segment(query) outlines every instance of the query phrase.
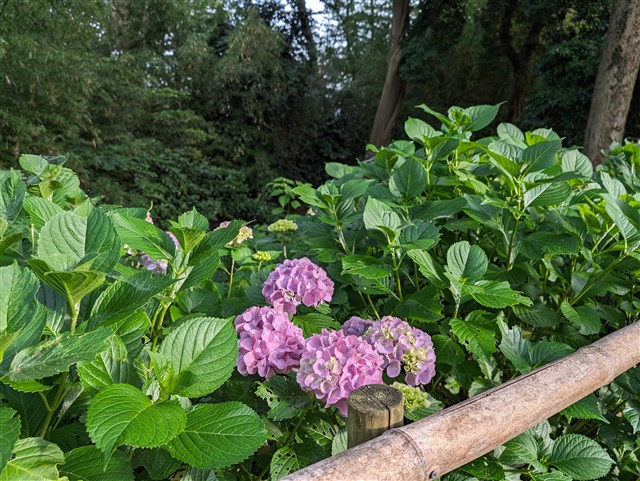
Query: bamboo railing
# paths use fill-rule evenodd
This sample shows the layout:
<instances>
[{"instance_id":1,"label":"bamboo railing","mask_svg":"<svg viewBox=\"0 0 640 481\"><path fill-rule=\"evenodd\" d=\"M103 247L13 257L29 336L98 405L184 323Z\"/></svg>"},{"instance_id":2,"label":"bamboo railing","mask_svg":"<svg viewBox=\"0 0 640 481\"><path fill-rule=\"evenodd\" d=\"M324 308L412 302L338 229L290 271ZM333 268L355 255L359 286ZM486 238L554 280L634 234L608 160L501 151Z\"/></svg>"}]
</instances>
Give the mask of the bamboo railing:
<instances>
[{"instance_id":1,"label":"bamboo railing","mask_svg":"<svg viewBox=\"0 0 640 481\"><path fill-rule=\"evenodd\" d=\"M640 362L640 320L569 355L410 425L392 429L373 439L283 478L287 481L425 481L437 478L487 453L598 389L610 383L618 376Z\"/></svg>"}]
</instances>

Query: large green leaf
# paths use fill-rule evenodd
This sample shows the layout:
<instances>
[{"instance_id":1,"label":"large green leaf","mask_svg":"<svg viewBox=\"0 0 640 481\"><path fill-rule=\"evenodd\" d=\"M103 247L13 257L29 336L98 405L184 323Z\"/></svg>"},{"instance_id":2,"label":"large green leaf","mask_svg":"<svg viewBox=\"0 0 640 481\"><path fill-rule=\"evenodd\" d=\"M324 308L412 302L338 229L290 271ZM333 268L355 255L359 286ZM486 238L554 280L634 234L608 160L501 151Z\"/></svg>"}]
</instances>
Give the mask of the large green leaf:
<instances>
[{"instance_id":1,"label":"large green leaf","mask_svg":"<svg viewBox=\"0 0 640 481\"><path fill-rule=\"evenodd\" d=\"M57 481L59 477L57 465L65 462L64 454L58 446L41 438L32 437L23 439L17 441L13 450L13 458L6 465L4 469L0 474L0 481L16 481L20 480L31 481Z\"/></svg>"},{"instance_id":2,"label":"large green leaf","mask_svg":"<svg viewBox=\"0 0 640 481\"><path fill-rule=\"evenodd\" d=\"M0 474L11 457L15 444L19 437L20 431L20 419L15 410L7 407L0 407L0 431L2 434L2 443L0 443Z\"/></svg>"},{"instance_id":3,"label":"large green leaf","mask_svg":"<svg viewBox=\"0 0 640 481\"><path fill-rule=\"evenodd\" d=\"M598 312L593 308L586 306L572 307L567 301L563 301L560 306L563 314L578 330L582 335L591 335L599 333L602 328L602 324Z\"/></svg>"},{"instance_id":4,"label":"large green leaf","mask_svg":"<svg viewBox=\"0 0 640 481\"><path fill-rule=\"evenodd\" d=\"M568 184L562 181L556 182L550 182L539 184L527 190L524 194L524 207L547 207L561 204L570 197L571 190Z\"/></svg>"},{"instance_id":5,"label":"large green leaf","mask_svg":"<svg viewBox=\"0 0 640 481\"><path fill-rule=\"evenodd\" d=\"M133 471L128 459L124 453L119 451L115 452L106 466L103 465L104 455L95 446L84 446L72 450L65 454L65 463L60 469L60 474L68 477L70 481L134 481Z\"/></svg>"},{"instance_id":6,"label":"large green leaf","mask_svg":"<svg viewBox=\"0 0 640 481\"><path fill-rule=\"evenodd\" d=\"M112 332L104 327L86 334L76 335L66 333L56 338L42 342L36 346L20 351L13 360L7 375L12 380L16 381L45 378L68 370L71 365L81 361L87 361L93 359L97 353L105 349L105 342Z\"/></svg>"},{"instance_id":7,"label":"large green leaf","mask_svg":"<svg viewBox=\"0 0 640 481\"><path fill-rule=\"evenodd\" d=\"M576 172L582 175L582 176L590 179L593 174L593 165L591 161L587 156L576 150L562 152L562 170L565 172Z\"/></svg>"},{"instance_id":8,"label":"large green leaf","mask_svg":"<svg viewBox=\"0 0 640 481\"><path fill-rule=\"evenodd\" d=\"M338 322L331 316L317 312L309 312L311 313L297 315L293 316L292 321L294 324L302 329L305 338L322 331L322 329L340 329L340 323Z\"/></svg>"},{"instance_id":9,"label":"large green leaf","mask_svg":"<svg viewBox=\"0 0 640 481\"><path fill-rule=\"evenodd\" d=\"M558 162L556 155L562 147L562 143L561 140L547 140L549 141L539 142L526 148L522 154L522 162L528 164L526 168L526 172L533 172L542 171L554 165Z\"/></svg>"},{"instance_id":10,"label":"large green leaf","mask_svg":"<svg viewBox=\"0 0 640 481\"><path fill-rule=\"evenodd\" d=\"M275 452L271 460L270 467L270 477L271 481L275 481L290 474L314 463L324 458L323 451L319 446L311 442L307 442L299 444L283 446Z\"/></svg>"},{"instance_id":11,"label":"large green leaf","mask_svg":"<svg viewBox=\"0 0 640 481\"><path fill-rule=\"evenodd\" d=\"M405 131L408 137L418 143L424 145L426 139L440 135L433 127L422 120L415 118L409 117L404 126Z\"/></svg>"},{"instance_id":12,"label":"large green leaf","mask_svg":"<svg viewBox=\"0 0 640 481\"><path fill-rule=\"evenodd\" d=\"M401 318L426 323L435 322L442 318L442 313L443 307L440 296L440 291L433 286L428 286L407 296L395 306L392 314Z\"/></svg>"},{"instance_id":13,"label":"large green leaf","mask_svg":"<svg viewBox=\"0 0 640 481\"><path fill-rule=\"evenodd\" d=\"M549 463L576 480L590 480L603 477L609 472L611 466L614 462L603 448L595 441L583 435L577 434L570 434L562 436L555 440L549 460Z\"/></svg>"},{"instance_id":14,"label":"large green leaf","mask_svg":"<svg viewBox=\"0 0 640 481\"><path fill-rule=\"evenodd\" d=\"M39 282L35 275L27 269L22 268L15 262L12 264L4 267L0 267L0 285L3 287L0 291L0 333L5 331L14 332L25 326L26 323L32 321L33 312L36 308L35 303L35 297L39 287Z\"/></svg>"},{"instance_id":15,"label":"large green leaf","mask_svg":"<svg viewBox=\"0 0 640 481\"><path fill-rule=\"evenodd\" d=\"M504 321L499 320L498 325L500 329L502 337L499 347L500 350L520 373L525 373L531 370L530 356L531 344L529 340L523 338L521 329L517 326L510 329Z\"/></svg>"},{"instance_id":16,"label":"large green leaf","mask_svg":"<svg viewBox=\"0 0 640 481\"><path fill-rule=\"evenodd\" d=\"M537 441L531 433L528 431L507 442L504 446L505 448L500 457L500 461L506 464L517 465L529 464L538 470L545 470L544 466L538 461L539 455L539 449Z\"/></svg>"},{"instance_id":17,"label":"large green leaf","mask_svg":"<svg viewBox=\"0 0 640 481\"><path fill-rule=\"evenodd\" d=\"M383 264L379 258L360 254L353 254L342 257L342 269L343 274L357 275L366 279L372 280L385 278L392 273L391 267Z\"/></svg>"},{"instance_id":18,"label":"large green leaf","mask_svg":"<svg viewBox=\"0 0 640 481\"><path fill-rule=\"evenodd\" d=\"M424 167L419 161L409 158L399 168L395 170L389 181L389 187L392 193L397 197L402 198L404 202L407 202L423 193L427 186L427 181L426 172Z\"/></svg>"},{"instance_id":19,"label":"large green leaf","mask_svg":"<svg viewBox=\"0 0 640 481\"><path fill-rule=\"evenodd\" d=\"M605 201L605 209L613 221L628 244L631 244L640 241L640 213L627 203L609 194L601 194Z\"/></svg>"},{"instance_id":20,"label":"large green leaf","mask_svg":"<svg viewBox=\"0 0 640 481\"><path fill-rule=\"evenodd\" d=\"M363 220L367 230L377 230L385 234L391 243L399 235L400 227L402 223L400 217L394 212L392 208L380 201L370 196L365 205Z\"/></svg>"},{"instance_id":21,"label":"large green leaf","mask_svg":"<svg viewBox=\"0 0 640 481\"><path fill-rule=\"evenodd\" d=\"M596 419L605 423L609 423L603 415L598 404L597 399L594 394L590 394L560 412L569 417L581 419Z\"/></svg>"},{"instance_id":22,"label":"large green leaf","mask_svg":"<svg viewBox=\"0 0 640 481\"><path fill-rule=\"evenodd\" d=\"M177 381L175 393L187 397L199 397L210 393L222 385L231 374L236 364L237 350L237 338L232 324L229 319L221 319L206 317L198 317L187 321L172 331L164 340L158 352L164 355L171 361Z\"/></svg>"},{"instance_id":23,"label":"large green leaf","mask_svg":"<svg viewBox=\"0 0 640 481\"><path fill-rule=\"evenodd\" d=\"M270 409L267 413L268 417L276 421L281 421L287 419L291 419L299 415L301 410L311 403L311 398L308 393L302 391L300 387L294 379L284 376L273 376L267 380L259 383L256 391L256 395L264 399L267 403Z\"/></svg>"},{"instance_id":24,"label":"large green leaf","mask_svg":"<svg viewBox=\"0 0 640 481\"><path fill-rule=\"evenodd\" d=\"M634 435L640 431L640 401L631 399L626 401L626 406L623 410L624 416L631 425L633 430Z\"/></svg>"},{"instance_id":25,"label":"large green leaf","mask_svg":"<svg viewBox=\"0 0 640 481\"><path fill-rule=\"evenodd\" d=\"M447 252L447 268L452 275L461 283L472 282L482 279L488 267L488 260L486 255L480 247L476 246L472 246L466 241L462 241L451 245Z\"/></svg>"},{"instance_id":26,"label":"large green leaf","mask_svg":"<svg viewBox=\"0 0 640 481\"><path fill-rule=\"evenodd\" d=\"M172 457L165 449L159 448L148 449L137 451L132 461L134 467L138 467L143 466L146 470L152 480L156 481L163 480L170 477L180 466L181 462Z\"/></svg>"},{"instance_id":27,"label":"large green leaf","mask_svg":"<svg viewBox=\"0 0 640 481\"><path fill-rule=\"evenodd\" d=\"M47 222L56 215L62 213L63 209L56 204L36 196L29 195L25 198L23 206L26 212L28 213L31 224L39 231L45 224Z\"/></svg>"},{"instance_id":28,"label":"large green leaf","mask_svg":"<svg viewBox=\"0 0 640 481\"><path fill-rule=\"evenodd\" d=\"M497 104L495 105L474 105L463 110L463 113L468 116L471 120L470 124L466 125L464 130L474 132L481 130L491 124L497 115L499 108L501 104Z\"/></svg>"},{"instance_id":29,"label":"large green leaf","mask_svg":"<svg viewBox=\"0 0 640 481\"><path fill-rule=\"evenodd\" d=\"M502 308L519 304L530 306L533 304L531 299L512 289L507 281L494 281L484 280L475 283L474 285L468 285L464 287L464 292L469 294L479 303L484 306L494 308Z\"/></svg>"},{"instance_id":30,"label":"large green leaf","mask_svg":"<svg viewBox=\"0 0 640 481\"><path fill-rule=\"evenodd\" d=\"M443 267L436 261L433 258L427 251L415 249L408 251L407 254L417 265L421 274L426 278L435 286L441 288L445 288L447 285Z\"/></svg>"},{"instance_id":31,"label":"large green leaf","mask_svg":"<svg viewBox=\"0 0 640 481\"><path fill-rule=\"evenodd\" d=\"M229 402L220 404L200 404L196 406L188 413L186 426L180 434L168 444L167 448L173 456L195 467L204 468L222 468L240 462L255 452L267 440L267 432L259 416L252 410L243 404L236 402Z\"/></svg>"},{"instance_id":32,"label":"large green leaf","mask_svg":"<svg viewBox=\"0 0 640 481\"><path fill-rule=\"evenodd\" d=\"M0 218L4 218L9 222L15 221L22 209L23 203L26 193L26 185L22 181L18 172L14 170L4 171L0 173Z\"/></svg>"},{"instance_id":33,"label":"large green leaf","mask_svg":"<svg viewBox=\"0 0 640 481\"><path fill-rule=\"evenodd\" d=\"M434 345L434 349L437 354L436 359L436 364L445 364L453 366L461 364L465 359L465 354L460 345L448 336L440 334L432 335L432 340Z\"/></svg>"},{"instance_id":34,"label":"large green leaf","mask_svg":"<svg viewBox=\"0 0 640 481\"><path fill-rule=\"evenodd\" d=\"M467 349L471 353L479 357L488 356L496 352L496 345L495 332L476 322L470 321L465 321L458 319L452 319L450 322L451 331Z\"/></svg>"},{"instance_id":35,"label":"large green leaf","mask_svg":"<svg viewBox=\"0 0 640 481\"><path fill-rule=\"evenodd\" d=\"M143 220L115 213L112 217L117 231L123 243L136 250L143 251L149 256L154 259L172 259L175 252L175 245L167 233L158 228L152 224Z\"/></svg>"},{"instance_id":36,"label":"large green leaf","mask_svg":"<svg viewBox=\"0 0 640 481\"><path fill-rule=\"evenodd\" d=\"M128 384L114 384L101 390L90 402L86 420L87 430L92 440L105 455L105 462L109 460L116 447L122 445L127 445L135 447L157 447L165 445L179 434L185 426L187 415L177 400L172 400L153 404L142 391Z\"/></svg>"},{"instance_id":37,"label":"large green leaf","mask_svg":"<svg viewBox=\"0 0 640 481\"><path fill-rule=\"evenodd\" d=\"M128 360L128 352L124 343L117 335L113 334L108 338L108 348L99 354L90 362L86 361L78 363L77 370L82 384L85 390L92 395L97 393L103 388L110 385L122 383L141 387L141 383L137 371L132 362Z\"/></svg>"},{"instance_id":38,"label":"large green leaf","mask_svg":"<svg viewBox=\"0 0 640 481\"><path fill-rule=\"evenodd\" d=\"M437 244L440 238L439 228L433 223L419 220L415 220L412 224L405 226L401 233L399 240L399 244L405 249L424 249L428 250Z\"/></svg>"}]
</instances>

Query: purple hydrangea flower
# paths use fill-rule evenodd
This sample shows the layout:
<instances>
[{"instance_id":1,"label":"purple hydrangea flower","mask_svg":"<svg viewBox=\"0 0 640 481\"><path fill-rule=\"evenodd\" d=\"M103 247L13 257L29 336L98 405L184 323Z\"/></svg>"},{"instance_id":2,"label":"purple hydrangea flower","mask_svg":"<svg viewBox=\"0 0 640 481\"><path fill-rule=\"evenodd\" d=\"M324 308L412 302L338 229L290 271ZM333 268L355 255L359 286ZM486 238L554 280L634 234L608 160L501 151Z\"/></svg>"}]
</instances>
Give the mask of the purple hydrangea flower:
<instances>
[{"instance_id":1,"label":"purple hydrangea flower","mask_svg":"<svg viewBox=\"0 0 640 481\"><path fill-rule=\"evenodd\" d=\"M141 254L141 260L143 265L146 270L160 274L166 274L168 266L168 260L163 259L159 260L155 260L145 254Z\"/></svg>"},{"instance_id":2,"label":"purple hydrangea flower","mask_svg":"<svg viewBox=\"0 0 640 481\"><path fill-rule=\"evenodd\" d=\"M353 335L346 335L343 330L331 331L323 329L321 334L315 334L307 340L300 361L300 365L297 375L297 381L303 390L311 392L328 407L335 405L343 416L347 416L347 399L352 391L364 385L377 384L383 384L382 376L384 359L366 342Z\"/></svg>"},{"instance_id":3,"label":"purple hydrangea flower","mask_svg":"<svg viewBox=\"0 0 640 481\"><path fill-rule=\"evenodd\" d=\"M342 329L346 335L354 335L358 337L363 336L366 332L373 324L373 320L366 320L356 316L353 316L342 325Z\"/></svg>"},{"instance_id":4,"label":"purple hydrangea flower","mask_svg":"<svg viewBox=\"0 0 640 481\"><path fill-rule=\"evenodd\" d=\"M293 324L285 314L268 307L251 307L236 318L235 323L236 331L240 334L239 343L239 355L237 361L238 370L242 375L257 374L267 379L275 374L285 374L298 368L301 354L304 346L304 340L301 329Z\"/></svg>"},{"instance_id":5,"label":"purple hydrangea flower","mask_svg":"<svg viewBox=\"0 0 640 481\"><path fill-rule=\"evenodd\" d=\"M385 316L379 321L374 322L364 337L384 359L383 367L391 378L399 375L403 366L406 374L405 380L406 384L413 386L421 384L427 384L435 374L435 353L431 337L419 329L411 327L408 323L398 318L390 316Z\"/></svg>"},{"instance_id":6,"label":"purple hydrangea flower","mask_svg":"<svg viewBox=\"0 0 640 481\"><path fill-rule=\"evenodd\" d=\"M278 310L291 314L295 314L297 306L302 303L306 306L318 307L322 302L330 302L334 291L334 284L323 269L313 263L307 257L299 259L286 260L271 273L264 284L262 292L268 302Z\"/></svg>"}]
</instances>

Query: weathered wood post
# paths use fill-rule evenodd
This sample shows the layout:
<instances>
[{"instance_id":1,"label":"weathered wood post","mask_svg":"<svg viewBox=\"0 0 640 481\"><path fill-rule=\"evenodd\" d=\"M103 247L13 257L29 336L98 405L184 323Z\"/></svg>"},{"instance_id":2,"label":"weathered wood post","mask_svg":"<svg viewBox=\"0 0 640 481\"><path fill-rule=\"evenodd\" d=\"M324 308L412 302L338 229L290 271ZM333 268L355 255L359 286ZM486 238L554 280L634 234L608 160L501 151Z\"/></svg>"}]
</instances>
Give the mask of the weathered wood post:
<instances>
[{"instance_id":1,"label":"weathered wood post","mask_svg":"<svg viewBox=\"0 0 640 481\"><path fill-rule=\"evenodd\" d=\"M349 397L348 404L347 435L347 444L349 448L359 445L376 437L390 429L403 426L404 417L403 396L397 389L386 385L367 385L354 390Z\"/></svg>"}]
</instances>

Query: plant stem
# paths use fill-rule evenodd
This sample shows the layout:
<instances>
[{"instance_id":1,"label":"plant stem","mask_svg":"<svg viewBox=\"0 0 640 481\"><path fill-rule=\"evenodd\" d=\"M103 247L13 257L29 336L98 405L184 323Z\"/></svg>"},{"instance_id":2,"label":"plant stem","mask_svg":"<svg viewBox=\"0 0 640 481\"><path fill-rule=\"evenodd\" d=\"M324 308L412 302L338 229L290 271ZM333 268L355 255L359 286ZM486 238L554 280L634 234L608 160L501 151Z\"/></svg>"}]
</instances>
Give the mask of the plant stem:
<instances>
[{"instance_id":1,"label":"plant stem","mask_svg":"<svg viewBox=\"0 0 640 481\"><path fill-rule=\"evenodd\" d=\"M71 334L74 334L78 318L79 317L80 303L75 304L77 305L72 306L72 320L71 324L70 329Z\"/></svg>"},{"instance_id":2,"label":"plant stem","mask_svg":"<svg viewBox=\"0 0 640 481\"><path fill-rule=\"evenodd\" d=\"M396 258L396 254L395 250L393 251L392 252L392 257L394 266L394 270L396 282L396 287L400 300L404 299L403 298L402 290L399 272L399 265Z\"/></svg>"},{"instance_id":3,"label":"plant stem","mask_svg":"<svg viewBox=\"0 0 640 481\"><path fill-rule=\"evenodd\" d=\"M369 301L371 307L377 319L380 319L380 316L369 294L367 294L367 297Z\"/></svg>"},{"instance_id":4,"label":"plant stem","mask_svg":"<svg viewBox=\"0 0 640 481\"><path fill-rule=\"evenodd\" d=\"M517 217L508 245L507 256L508 263L507 264L507 271L511 270L515 259L512 259L512 251L514 246L517 233L519 225L520 217Z\"/></svg>"},{"instance_id":5,"label":"plant stem","mask_svg":"<svg viewBox=\"0 0 640 481\"><path fill-rule=\"evenodd\" d=\"M58 409L64 398L67 378L67 372L63 372L65 373L61 373L60 378L59 385L57 390L53 402L49 405L45 398L45 405L47 412L46 416L43 423L39 436L44 438L49 428L52 419L55 412ZM40 393L43 398L45 396Z\"/></svg>"},{"instance_id":6,"label":"plant stem","mask_svg":"<svg viewBox=\"0 0 640 481\"><path fill-rule=\"evenodd\" d=\"M232 258L231 266L229 274L230 278L229 277L229 282L227 298L230 298L232 289L233 279L234 274L235 260ZM286 257L286 249L285 251L285 259Z\"/></svg>"},{"instance_id":7,"label":"plant stem","mask_svg":"<svg viewBox=\"0 0 640 481\"><path fill-rule=\"evenodd\" d=\"M160 308L156 312L153 323L152 328L152 344L151 351L155 352L157 344L158 337L158 332L163 323L164 318L166 313L170 306L170 302L169 304L162 304ZM152 364L151 360L149 367L151 368Z\"/></svg>"}]
</instances>

